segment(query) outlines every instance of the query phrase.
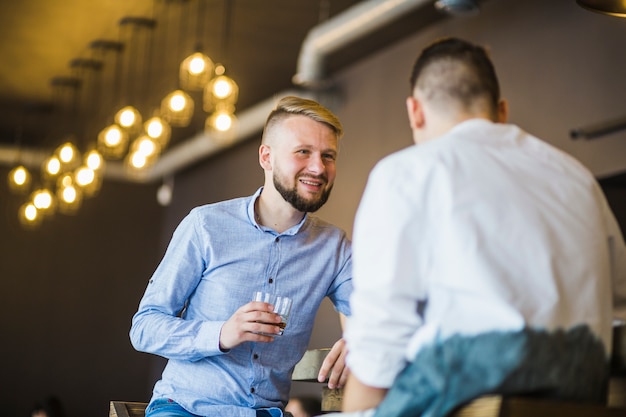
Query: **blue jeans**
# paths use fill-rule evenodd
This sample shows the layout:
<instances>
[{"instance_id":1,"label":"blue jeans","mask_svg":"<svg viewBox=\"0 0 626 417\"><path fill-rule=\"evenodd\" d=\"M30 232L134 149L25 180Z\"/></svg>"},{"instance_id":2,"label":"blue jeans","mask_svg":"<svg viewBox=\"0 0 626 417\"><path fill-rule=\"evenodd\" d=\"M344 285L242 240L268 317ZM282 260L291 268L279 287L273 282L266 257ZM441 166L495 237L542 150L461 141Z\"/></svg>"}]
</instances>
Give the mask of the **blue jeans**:
<instances>
[{"instance_id":1,"label":"blue jeans","mask_svg":"<svg viewBox=\"0 0 626 417\"><path fill-rule=\"evenodd\" d=\"M202 417L191 413L186 410L173 400L169 399L157 399L149 405L145 412L145 417ZM271 417L271 414L265 410L257 410L257 417Z\"/></svg>"}]
</instances>

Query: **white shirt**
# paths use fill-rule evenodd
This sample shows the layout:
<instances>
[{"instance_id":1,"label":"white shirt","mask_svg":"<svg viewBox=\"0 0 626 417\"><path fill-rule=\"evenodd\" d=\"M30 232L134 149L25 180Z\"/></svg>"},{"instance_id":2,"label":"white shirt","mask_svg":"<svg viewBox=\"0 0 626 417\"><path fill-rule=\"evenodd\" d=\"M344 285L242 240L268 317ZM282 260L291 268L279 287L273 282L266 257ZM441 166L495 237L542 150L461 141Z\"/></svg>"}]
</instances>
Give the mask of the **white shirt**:
<instances>
[{"instance_id":1,"label":"white shirt","mask_svg":"<svg viewBox=\"0 0 626 417\"><path fill-rule=\"evenodd\" d=\"M524 327L552 330L587 323L603 342L608 355L611 346L612 322L616 308L626 308L626 249L618 226L595 179L582 165L573 158L512 125L492 123L482 119L473 119L456 126L446 135L396 153L382 160L371 173L356 216L353 240L353 294L351 298L352 313L345 332L349 351L348 364L354 374L365 384L386 389L422 346L458 334L471 335L493 330L518 330ZM423 316L417 312L419 301L427 302Z\"/></svg>"}]
</instances>

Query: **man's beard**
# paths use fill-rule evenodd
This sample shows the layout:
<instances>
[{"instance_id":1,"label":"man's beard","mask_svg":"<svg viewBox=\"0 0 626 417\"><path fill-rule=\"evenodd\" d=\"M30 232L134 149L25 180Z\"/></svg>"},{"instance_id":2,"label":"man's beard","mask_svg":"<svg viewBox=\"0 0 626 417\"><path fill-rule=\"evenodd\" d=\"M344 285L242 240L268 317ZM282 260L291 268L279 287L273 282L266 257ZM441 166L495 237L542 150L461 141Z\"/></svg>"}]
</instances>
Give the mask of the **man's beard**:
<instances>
[{"instance_id":1,"label":"man's beard","mask_svg":"<svg viewBox=\"0 0 626 417\"><path fill-rule=\"evenodd\" d=\"M301 212L315 212L325 204L329 197L330 193L332 190L332 186L323 192L319 199L312 201L308 201L299 195L297 189L297 182L293 188L289 189L281 183L277 175L273 175L273 180L274 186L284 199L286 201L292 205L295 209Z\"/></svg>"}]
</instances>

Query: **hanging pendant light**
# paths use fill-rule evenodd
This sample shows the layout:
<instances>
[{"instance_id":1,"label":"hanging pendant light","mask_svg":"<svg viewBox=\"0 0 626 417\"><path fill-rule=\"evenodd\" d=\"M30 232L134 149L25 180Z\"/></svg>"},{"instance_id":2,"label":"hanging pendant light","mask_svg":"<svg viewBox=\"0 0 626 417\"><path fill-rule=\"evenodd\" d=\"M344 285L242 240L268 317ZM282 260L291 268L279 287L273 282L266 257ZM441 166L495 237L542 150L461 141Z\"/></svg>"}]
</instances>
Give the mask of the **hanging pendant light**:
<instances>
[{"instance_id":1,"label":"hanging pendant light","mask_svg":"<svg viewBox=\"0 0 626 417\"><path fill-rule=\"evenodd\" d=\"M184 127L188 126L193 115L194 107L193 99L186 93L182 90L175 90L166 96L161 103L161 114L164 120L166 120L171 126L178 127Z\"/></svg>"},{"instance_id":2,"label":"hanging pendant light","mask_svg":"<svg viewBox=\"0 0 626 417\"><path fill-rule=\"evenodd\" d=\"M112 124L101 131L98 136L98 150L106 157L116 159L121 158L126 152L128 145L128 133L116 124Z\"/></svg>"},{"instance_id":3,"label":"hanging pendant light","mask_svg":"<svg viewBox=\"0 0 626 417\"><path fill-rule=\"evenodd\" d=\"M201 91L210 80L214 71L214 63L209 57L201 52L195 52L181 62L179 74L179 82L182 89L196 91Z\"/></svg>"},{"instance_id":4,"label":"hanging pendant light","mask_svg":"<svg viewBox=\"0 0 626 417\"><path fill-rule=\"evenodd\" d=\"M197 7L196 12L196 47L194 52L181 62L179 73L179 83L181 88L190 91L202 91L203 89L213 76L215 66L211 58L202 52L202 39L204 39L203 29L207 25L202 21L206 16L205 5L207 0L196 0Z\"/></svg>"},{"instance_id":5,"label":"hanging pendant light","mask_svg":"<svg viewBox=\"0 0 626 417\"><path fill-rule=\"evenodd\" d=\"M32 177L30 173L23 165L19 165L10 171L7 178L9 187L11 191L18 193L24 193L29 190Z\"/></svg>"},{"instance_id":6,"label":"hanging pendant light","mask_svg":"<svg viewBox=\"0 0 626 417\"><path fill-rule=\"evenodd\" d=\"M145 122L144 126L144 130L147 135L157 141L163 150L168 144L171 136L171 128L169 124L162 117L155 116Z\"/></svg>"},{"instance_id":7,"label":"hanging pendant light","mask_svg":"<svg viewBox=\"0 0 626 417\"><path fill-rule=\"evenodd\" d=\"M35 208L43 215L49 216L53 214L55 210L56 206L56 200L53 194L49 189L45 188L41 188L34 191L31 195L31 201Z\"/></svg>"},{"instance_id":8,"label":"hanging pendant light","mask_svg":"<svg viewBox=\"0 0 626 417\"><path fill-rule=\"evenodd\" d=\"M61 165L61 171L64 172L73 169L79 165L81 156L80 153L76 147L72 142L68 141L59 146L55 151L55 155L58 159Z\"/></svg>"},{"instance_id":9,"label":"hanging pendant light","mask_svg":"<svg viewBox=\"0 0 626 417\"><path fill-rule=\"evenodd\" d=\"M154 139L146 135L142 135L134 141L130 151L126 159L126 167L133 173L145 170L155 163L161 151L159 143Z\"/></svg>"},{"instance_id":10,"label":"hanging pendant light","mask_svg":"<svg viewBox=\"0 0 626 417\"><path fill-rule=\"evenodd\" d=\"M233 79L225 75L225 67L219 64L216 68L216 74L217 76L210 81L205 88L203 98L203 109L207 112L211 112L217 109L218 105L222 104L232 106L234 107L238 98L238 87Z\"/></svg>"},{"instance_id":11,"label":"hanging pendant light","mask_svg":"<svg viewBox=\"0 0 626 417\"><path fill-rule=\"evenodd\" d=\"M75 184L72 174L66 174L59 179L57 185L57 199L59 212L66 214L73 214L77 213L81 206L83 197L81 189Z\"/></svg>"},{"instance_id":12,"label":"hanging pendant light","mask_svg":"<svg viewBox=\"0 0 626 417\"><path fill-rule=\"evenodd\" d=\"M27 202L22 205L19 210L18 214L18 218L22 226L26 228L35 228L41 224L43 219L43 215L39 211L32 202Z\"/></svg>"},{"instance_id":13,"label":"hanging pendant light","mask_svg":"<svg viewBox=\"0 0 626 417\"><path fill-rule=\"evenodd\" d=\"M234 113L234 107L223 103L218 105L214 112L206 119L205 126L205 132L209 133L218 140L229 140L235 136L237 123L237 119Z\"/></svg>"}]
</instances>

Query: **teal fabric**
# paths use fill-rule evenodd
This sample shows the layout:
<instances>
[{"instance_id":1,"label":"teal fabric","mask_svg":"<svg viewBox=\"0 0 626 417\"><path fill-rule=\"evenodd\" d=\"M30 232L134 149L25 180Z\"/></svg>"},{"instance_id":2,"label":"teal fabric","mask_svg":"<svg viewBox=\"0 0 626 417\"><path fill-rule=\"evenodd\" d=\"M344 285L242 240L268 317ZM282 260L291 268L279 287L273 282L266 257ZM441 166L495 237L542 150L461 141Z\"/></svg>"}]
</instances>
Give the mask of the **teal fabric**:
<instances>
[{"instance_id":1,"label":"teal fabric","mask_svg":"<svg viewBox=\"0 0 626 417\"><path fill-rule=\"evenodd\" d=\"M568 331L549 332L527 329L517 332L493 332L471 337L459 335L422 349L398 377L385 398L376 411L374 417L444 417L460 406L482 395L491 394L529 395L538 397L571 401L602 403L606 401L609 372L608 361L604 346L592 333L588 326L579 326Z\"/></svg>"}]
</instances>

